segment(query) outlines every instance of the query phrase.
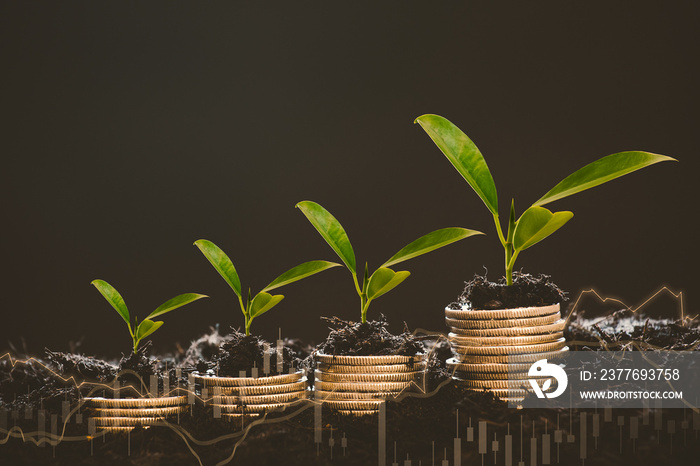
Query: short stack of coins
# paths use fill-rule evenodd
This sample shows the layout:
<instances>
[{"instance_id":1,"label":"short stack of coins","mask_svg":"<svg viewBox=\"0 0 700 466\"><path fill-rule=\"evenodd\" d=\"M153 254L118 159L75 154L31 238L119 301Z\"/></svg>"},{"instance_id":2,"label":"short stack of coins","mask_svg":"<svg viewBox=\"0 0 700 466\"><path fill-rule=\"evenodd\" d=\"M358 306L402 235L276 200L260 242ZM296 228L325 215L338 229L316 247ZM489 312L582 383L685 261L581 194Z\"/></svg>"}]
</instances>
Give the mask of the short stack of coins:
<instances>
[{"instance_id":1,"label":"short stack of coins","mask_svg":"<svg viewBox=\"0 0 700 466\"><path fill-rule=\"evenodd\" d=\"M245 416L256 417L265 412L281 411L306 399L307 389L307 380L303 370L294 373L269 376L253 377L231 377L195 376L195 380L202 385L202 396L207 404L211 405L216 413L223 418L239 418Z\"/></svg>"},{"instance_id":2,"label":"short stack of coins","mask_svg":"<svg viewBox=\"0 0 700 466\"><path fill-rule=\"evenodd\" d=\"M315 373L314 390L316 400L342 414L355 415L367 415L376 413L383 402L389 398L394 398L406 391L412 391L422 386L423 376L426 369L427 355L419 354L412 356L389 355L379 356L338 356L322 354L316 354L317 369Z\"/></svg>"},{"instance_id":3,"label":"short stack of coins","mask_svg":"<svg viewBox=\"0 0 700 466\"><path fill-rule=\"evenodd\" d=\"M448 308L445 311L447 324L450 329L449 338L456 357L448 360L447 365L454 378L463 382L470 388L477 390L487 389L506 401L521 401L526 393L525 389L530 387L528 371L533 362L543 359L555 360L566 354L568 350L563 334L565 323L561 318L559 304L546 306L493 310L477 310L466 307L457 310Z\"/></svg>"},{"instance_id":4,"label":"short stack of coins","mask_svg":"<svg viewBox=\"0 0 700 466\"><path fill-rule=\"evenodd\" d=\"M154 398L117 398L113 399L96 397L96 398L85 398L86 406L95 412L94 420L96 429L110 431L128 431L138 427L152 426L170 417L186 411L187 407L187 396L169 396Z\"/></svg>"}]
</instances>

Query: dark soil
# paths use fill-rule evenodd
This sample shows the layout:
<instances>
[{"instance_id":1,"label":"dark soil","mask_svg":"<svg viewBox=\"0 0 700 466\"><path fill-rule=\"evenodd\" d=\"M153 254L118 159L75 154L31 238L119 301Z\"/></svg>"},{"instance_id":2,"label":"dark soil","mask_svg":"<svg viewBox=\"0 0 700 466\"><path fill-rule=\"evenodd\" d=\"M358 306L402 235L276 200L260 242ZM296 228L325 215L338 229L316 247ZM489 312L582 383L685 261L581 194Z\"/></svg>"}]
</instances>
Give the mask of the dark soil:
<instances>
[{"instance_id":1,"label":"dark soil","mask_svg":"<svg viewBox=\"0 0 700 466\"><path fill-rule=\"evenodd\" d=\"M246 432L241 430L241 421L231 422L214 418L211 409L197 404L192 412L180 416L180 428L205 444L199 444L169 428L136 429L129 434L112 434L92 440L93 456L88 441L64 441L54 450L50 447L40 448L15 437L3 444L4 435L0 435L0 464L25 465L196 465L198 457L203 465L213 465L229 459L235 449L230 465L364 465L377 463L377 416L346 417L323 407L323 437L321 445L314 443L314 407L309 403L292 417L272 413L265 424L257 425ZM333 331L320 350L338 355L352 341L362 345L364 335L369 337L372 355L391 348L399 354L414 354L425 346L430 351L428 397L419 393L387 403L386 434L387 465L394 461L395 446L399 465L410 455L411 464L431 465L433 441L435 448L435 464L440 464L446 453L451 465L458 412L463 464L480 464L483 460L492 463L491 440L500 442L497 464L503 464L504 434L513 434L513 458L516 463L520 455L520 428L524 439L523 457L529 457L529 439L561 428L565 442L551 448L554 456L560 447L561 464L579 464L579 443L567 443L566 435L580 435L580 410L512 409L488 392L473 391L448 378L444 361L453 355L443 340L424 341L407 333L395 336L387 331L384 318L365 325L332 319ZM615 466L631 463L638 465L696 465L700 447L693 432L692 414L683 410L663 410L663 420L676 423L677 435L659 434L649 426L640 425L635 453L630 450L629 427L624 425L623 454L619 453L621 438L617 418L641 414L641 410L615 409L610 423L601 421L595 449L590 429L592 410L587 410L589 439L587 465ZM672 349L697 350L700 343L698 321L670 321L649 319L624 311L602 320L590 321L580 314L573 315L566 331L567 339L580 342L579 349L602 350L601 341L609 346L630 344L629 349ZM14 366L2 359L0 368L0 408L20 416L7 416L7 427L15 425L28 433L36 430L38 418L24 419L24 407L43 407L49 416L60 413L62 400L76 400L76 389L37 361L17 362ZM72 374L77 378L108 378L116 366L83 356L48 352L47 364L62 375ZM121 366L141 371L154 370L153 361L143 359L141 354L123 358ZM479 420L486 422L489 455L479 456L477 445ZM254 360L259 339L230 335L229 344L238 338ZM85 436L86 423L69 422L65 435ZM474 441L467 442L467 427L474 427ZM679 427L689 419L691 428L686 432ZM346 452L340 447L343 435L347 440ZM331 431L334 439L333 455L331 460ZM379 335L392 342L382 344ZM210 358L227 357L221 353Z\"/></svg>"},{"instance_id":2,"label":"dark soil","mask_svg":"<svg viewBox=\"0 0 700 466\"><path fill-rule=\"evenodd\" d=\"M700 351L700 327L696 321L685 320L654 319L645 317L628 310L620 310L605 318L586 319L584 313L575 312L569 319L569 323L565 331L565 336L569 345L572 350L607 349L612 351L629 350L652 350L659 349L679 351Z\"/></svg>"},{"instance_id":3,"label":"dark soil","mask_svg":"<svg viewBox=\"0 0 700 466\"><path fill-rule=\"evenodd\" d=\"M112 381L118 372L118 367L98 359L80 354L57 352L53 352L46 348L45 352L47 361L60 373L67 377L74 377L81 380L87 379L102 382Z\"/></svg>"},{"instance_id":4,"label":"dark soil","mask_svg":"<svg viewBox=\"0 0 700 466\"><path fill-rule=\"evenodd\" d=\"M449 305L451 309L461 309L465 307L476 309L502 309L549 305L563 302L567 300L566 293L553 283L550 276L542 274L536 276L521 272L513 272L513 284L509 287L504 276L497 282L489 282L486 276L477 275L470 281L465 283L465 289L456 302Z\"/></svg>"},{"instance_id":5,"label":"dark soil","mask_svg":"<svg viewBox=\"0 0 700 466\"><path fill-rule=\"evenodd\" d=\"M387 331L388 323L384 315L380 315L379 320L360 323L342 320L336 317L330 318L321 317L331 325L329 334L325 342L318 346L318 351L331 355L350 355L359 356L396 355L413 356L423 351L423 347L419 340L412 335L404 322L404 332L396 336Z\"/></svg>"},{"instance_id":6,"label":"dark soil","mask_svg":"<svg viewBox=\"0 0 700 466\"><path fill-rule=\"evenodd\" d=\"M132 375L128 372L119 377L123 382L132 383L137 386L141 381L148 381L151 375L156 375L158 371L158 361L147 356L150 346L150 341L128 356L123 356L119 362L118 370L121 374L124 371L133 371L137 376Z\"/></svg>"},{"instance_id":7,"label":"dark soil","mask_svg":"<svg viewBox=\"0 0 700 466\"><path fill-rule=\"evenodd\" d=\"M217 351L209 361L203 358L197 362L197 370L202 373L210 370L221 376L238 377L241 370L249 372L251 368L255 367L263 369L264 365L265 347L266 341L257 335L246 335L238 330L232 329L232 333L226 336ZM291 367L299 368L302 360L297 353L290 347L293 343L286 339L283 345L283 373L287 373ZM269 347L270 363L271 370L276 370L277 349L275 344L268 343Z\"/></svg>"}]
</instances>

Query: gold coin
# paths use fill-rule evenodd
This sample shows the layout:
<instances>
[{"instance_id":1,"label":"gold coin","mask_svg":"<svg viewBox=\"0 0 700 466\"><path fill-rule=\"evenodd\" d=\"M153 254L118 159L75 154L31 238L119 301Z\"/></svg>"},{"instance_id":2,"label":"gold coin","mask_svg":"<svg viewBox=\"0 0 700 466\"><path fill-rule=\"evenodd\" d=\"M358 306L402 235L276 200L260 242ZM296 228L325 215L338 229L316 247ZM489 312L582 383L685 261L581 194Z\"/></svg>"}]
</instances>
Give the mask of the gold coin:
<instances>
[{"instance_id":1,"label":"gold coin","mask_svg":"<svg viewBox=\"0 0 700 466\"><path fill-rule=\"evenodd\" d=\"M242 418L255 418L259 417L259 413L222 413L221 415L223 419L226 419L231 421L238 420Z\"/></svg>"},{"instance_id":2,"label":"gold coin","mask_svg":"<svg viewBox=\"0 0 700 466\"><path fill-rule=\"evenodd\" d=\"M380 373L374 374L366 374L358 373L346 374L328 373L316 370L315 373L317 380L332 382L406 382L414 380L419 376L423 374L423 372L414 372L394 373L384 374Z\"/></svg>"},{"instance_id":3,"label":"gold coin","mask_svg":"<svg viewBox=\"0 0 700 466\"><path fill-rule=\"evenodd\" d=\"M300 391L306 389L307 385L306 376L301 381L297 382L277 385L267 385L243 387L218 387L219 394L232 396L265 395Z\"/></svg>"},{"instance_id":4,"label":"gold coin","mask_svg":"<svg viewBox=\"0 0 700 466\"><path fill-rule=\"evenodd\" d=\"M142 398L127 398L113 399L97 397L84 398L84 400L89 406L120 408L141 408L162 407L183 405L187 403L187 396L174 396L172 397Z\"/></svg>"},{"instance_id":5,"label":"gold coin","mask_svg":"<svg viewBox=\"0 0 700 466\"><path fill-rule=\"evenodd\" d=\"M485 346L489 345L493 346L514 345L528 345L537 343L552 342L563 338L563 332L558 332L554 333L541 335L515 336L470 337L460 336L451 332L448 336L450 342L462 346Z\"/></svg>"},{"instance_id":6,"label":"gold coin","mask_svg":"<svg viewBox=\"0 0 700 466\"><path fill-rule=\"evenodd\" d=\"M378 410L337 410L338 413L341 414L349 416L364 416L377 414Z\"/></svg>"},{"instance_id":7,"label":"gold coin","mask_svg":"<svg viewBox=\"0 0 700 466\"><path fill-rule=\"evenodd\" d=\"M152 425L162 421L162 418L154 417L93 417L96 426L100 427L104 426L109 427L141 426Z\"/></svg>"},{"instance_id":8,"label":"gold coin","mask_svg":"<svg viewBox=\"0 0 700 466\"><path fill-rule=\"evenodd\" d=\"M234 396L225 395L219 396L215 395L213 398L213 402L217 404L246 405L277 403L282 403L294 401L305 398L307 393L308 392L305 390L286 393L264 395Z\"/></svg>"},{"instance_id":9,"label":"gold coin","mask_svg":"<svg viewBox=\"0 0 700 466\"><path fill-rule=\"evenodd\" d=\"M459 354L474 355L507 355L542 352L549 352L561 349L566 346L566 341L563 337L553 342L542 343L526 345L496 346L464 346L453 344L452 346L454 351Z\"/></svg>"},{"instance_id":10,"label":"gold coin","mask_svg":"<svg viewBox=\"0 0 700 466\"><path fill-rule=\"evenodd\" d=\"M414 364L422 361L426 359L427 355L422 353L412 356L391 355L369 356L353 356L329 355L318 353L314 356L315 360L322 363L338 365L355 365L372 366L385 365L408 364Z\"/></svg>"},{"instance_id":11,"label":"gold coin","mask_svg":"<svg viewBox=\"0 0 700 466\"><path fill-rule=\"evenodd\" d=\"M279 410L283 410L295 404L302 402L302 400L298 400L291 403L269 403L265 404L243 405L215 404L211 405L220 409L221 409L222 413L258 413L266 411Z\"/></svg>"},{"instance_id":12,"label":"gold coin","mask_svg":"<svg viewBox=\"0 0 700 466\"><path fill-rule=\"evenodd\" d=\"M493 363L532 363L542 359L555 359L565 356L569 350L567 346L564 346L561 350L535 353L500 355L480 355L458 354L456 359L462 363L478 363L482 364Z\"/></svg>"},{"instance_id":13,"label":"gold coin","mask_svg":"<svg viewBox=\"0 0 700 466\"><path fill-rule=\"evenodd\" d=\"M546 377L542 378L533 378L529 379L511 380L467 380L455 378L457 380L468 387L481 389L485 388L490 389L516 389L524 387L527 388L531 387L529 380L534 380L541 381L549 378Z\"/></svg>"},{"instance_id":14,"label":"gold coin","mask_svg":"<svg viewBox=\"0 0 700 466\"><path fill-rule=\"evenodd\" d=\"M461 337L471 336L469 337L479 337L513 336L549 334L563 331L565 327L565 321L561 319L551 324L531 327L514 327L483 329L462 329L452 328L452 332Z\"/></svg>"},{"instance_id":15,"label":"gold coin","mask_svg":"<svg viewBox=\"0 0 700 466\"><path fill-rule=\"evenodd\" d=\"M460 380L515 380L526 379L529 377L528 372L495 373L479 372L469 372L455 371L452 376Z\"/></svg>"},{"instance_id":16,"label":"gold coin","mask_svg":"<svg viewBox=\"0 0 700 466\"><path fill-rule=\"evenodd\" d=\"M121 426L95 426L98 428L103 432L127 432L131 431L135 429L135 427Z\"/></svg>"},{"instance_id":17,"label":"gold coin","mask_svg":"<svg viewBox=\"0 0 700 466\"><path fill-rule=\"evenodd\" d=\"M421 363L409 364L377 365L373 366L367 365L359 366L321 363L318 364L318 369L324 372L329 373L347 374L350 373L380 373L384 374L389 373L401 373L419 371L425 370L426 366L426 362L419 362Z\"/></svg>"},{"instance_id":18,"label":"gold coin","mask_svg":"<svg viewBox=\"0 0 700 466\"><path fill-rule=\"evenodd\" d=\"M291 383L299 381L304 375L303 371L298 371L292 374L284 374L272 376L258 377L222 377L195 375L195 380L202 383L207 387L220 386L249 386L272 385Z\"/></svg>"},{"instance_id":19,"label":"gold coin","mask_svg":"<svg viewBox=\"0 0 700 466\"><path fill-rule=\"evenodd\" d=\"M110 417L152 417L173 415L179 413L185 412L188 408L185 404L184 406L178 406L154 408L96 408L98 415Z\"/></svg>"},{"instance_id":20,"label":"gold coin","mask_svg":"<svg viewBox=\"0 0 700 466\"><path fill-rule=\"evenodd\" d=\"M448 369L452 370L453 369L460 372L470 372L493 373L523 372L527 372L531 366L531 363L519 364L497 363L460 363L456 358L449 358L446 362Z\"/></svg>"},{"instance_id":21,"label":"gold coin","mask_svg":"<svg viewBox=\"0 0 700 466\"><path fill-rule=\"evenodd\" d=\"M391 396L384 393L362 392L355 393L351 392L331 392L320 390L314 390L314 396L316 400L360 400L383 399Z\"/></svg>"},{"instance_id":22,"label":"gold coin","mask_svg":"<svg viewBox=\"0 0 700 466\"><path fill-rule=\"evenodd\" d=\"M529 318L554 314L560 312L560 307L558 303L554 305L493 310L485 310L465 309L455 310L447 308L445 310L446 317L455 319L468 320L512 319Z\"/></svg>"},{"instance_id":23,"label":"gold coin","mask_svg":"<svg viewBox=\"0 0 700 466\"><path fill-rule=\"evenodd\" d=\"M340 410L347 410L351 411L358 410L362 411L371 410L378 410L380 405L385 402L381 400L353 400L349 401L333 400L323 401L323 405L327 406L333 409Z\"/></svg>"},{"instance_id":24,"label":"gold coin","mask_svg":"<svg viewBox=\"0 0 700 466\"><path fill-rule=\"evenodd\" d=\"M407 389L412 386L412 382L374 382L376 383L364 382L351 383L343 382L337 382L315 381L315 387L323 391L340 392L348 391L349 392L376 392L390 394L394 394Z\"/></svg>"},{"instance_id":25,"label":"gold coin","mask_svg":"<svg viewBox=\"0 0 700 466\"><path fill-rule=\"evenodd\" d=\"M482 329L499 328L522 327L529 327L540 326L554 323L561 318L559 313L539 317L515 319L481 320L468 320L445 318L448 327L460 329Z\"/></svg>"}]
</instances>

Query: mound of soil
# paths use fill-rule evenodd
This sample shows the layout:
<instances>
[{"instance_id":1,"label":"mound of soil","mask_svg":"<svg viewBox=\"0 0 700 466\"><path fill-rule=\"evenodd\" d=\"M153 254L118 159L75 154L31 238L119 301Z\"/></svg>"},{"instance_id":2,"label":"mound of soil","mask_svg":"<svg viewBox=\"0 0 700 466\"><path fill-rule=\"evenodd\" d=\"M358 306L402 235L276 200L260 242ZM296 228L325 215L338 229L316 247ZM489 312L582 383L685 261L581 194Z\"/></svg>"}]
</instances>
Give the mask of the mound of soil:
<instances>
[{"instance_id":1,"label":"mound of soil","mask_svg":"<svg viewBox=\"0 0 700 466\"><path fill-rule=\"evenodd\" d=\"M238 377L240 371L249 371L252 367L264 368L265 345L267 342L259 336L253 335L247 335L237 330L233 329L231 334L227 335L216 353L210 361L200 360L197 366L198 371L212 370L220 376ZM290 348L290 342L286 339L283 345L283 373L288 372L291 367L299 368L301 361L296 352ZM270 343L268 353L270 355L271 369L276 369L277 353L276 345Z\"/></svg>"},{"instance_id":2,"label":"mound of soil","mask_svg":"<svg viewBox=\"0 0 700 466\"><path fill-rule=\"evenodd\" d=\"M158 360L149 358L147 354L151 346L150 341L148 343L139 348L137 352L133 352L128 356L123 356L119 362L118 368L118 372L126 371L119 378L123 384L133 386L138 390L142 389L144 385L148 386L151 375L159 375L158 368Z\"/></svg>"},{"instance_id":3,"label":"mound of soil","mask_svg":"<svg viewBox=\"0 0 700 466\"><path fill-rule=\"evenodd\" d=\"M0 408L9 411L18 411L44 409L55 412L60 412L61 403L65 400L75 402L79 397L78 390L72 382L65 382L59 377L60 371L56 374L50 367L50 363L44 363L40 360L34 358L15 362L14 366L9 360L0 361ZM64 378L70 377L67 374Z\"/></svg>"},{"instance_id":4,"label":"mound of soil","mask_svg":"<svg viewBox=\"0 0 700 466\"><path fill-rule=\"evenodd\" d=\"M7 359L0 361L0 406L7 404L11 404L17 400L30 393L38 390L44 386L51 383L52 377L51 372L35 360L31 359L14 365Z\"/></svg>"},{"instance_id":5,"label":"mound of soil","mask_svg":"<svg viewBox=\"0 0 700 466\"><path fill-rule=\"evenodd\" d=\"M536 276L521 272L513 272L513 284L508 286L505 277L501 278L498 282L489 282L486 276L477 275L470 281L465 283L465 289L456 302L449 305L451 309L471 308L476 309L502 309L549 305L563 302L567 300L566 293L553 283L550 276L542 274Z\"/></svg>"},{"instance_id":6,"label":"mound of soil","mask_svg":"<svg viewBox=\"0 0 700 466\"><path fill-rule=\"evenodd\" d=\"M107 382L113 380L118 371L117 367L102 360L80 354L57 352L52 352L47 348L45 351L47 361L60 373L67 377L72 376L79 380L86 379L101 382Z\"/></svg>"},{"instance_id":7,"label":"mound of soil","mask_svg":"<svg viewBox=\"0 0 700 466\"><path fill-rule=\"evenodd\" d=\"M331 325L327 340L318 346L318 351L331 355L375 356L380 355L396 355L413 356L424 350L423 346L418 339L411 334L405 322L404 331L399 335L393 335L387 330L388 324L385 316L380 314L379 320L362 323L342 320L336 317L331 318L321 317Z\"/></svg>"},{"instance_id":8,"label":"mound of soil","mask_svg":"<svg viewBox=\"0 0 700 466\"><path fill-rule=\"evenodd\" d=\"M626 309L616 312L605 318L586 319L584 313L574 312L569 320L569 324L565 330L565 336L572 350L577 350L597 348L601 345L610 350L651 350L660 349L678 351L700 351L700 327L697 320L675 320L646 318ZM587 342L596 344L588 346Z\"/></svg>"}]
</instances>

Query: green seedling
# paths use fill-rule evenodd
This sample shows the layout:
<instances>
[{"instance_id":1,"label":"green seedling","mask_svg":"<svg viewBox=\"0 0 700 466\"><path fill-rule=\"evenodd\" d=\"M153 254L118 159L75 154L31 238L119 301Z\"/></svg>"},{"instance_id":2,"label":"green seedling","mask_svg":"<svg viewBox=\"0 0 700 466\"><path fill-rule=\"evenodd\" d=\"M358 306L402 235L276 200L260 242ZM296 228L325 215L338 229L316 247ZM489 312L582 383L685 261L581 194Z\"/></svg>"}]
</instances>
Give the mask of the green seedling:
<instances>
[{"instance_id":1,"label":"green seedling","mask_svg":"<svg viewBox=\"0 0 700 466\"><path fill-rule=\"evenodd\" d=\"M336 253L351 273L355 287L361 301L361 313L362 323L366 323L366 316L370 303L403 282L411 273L407 271L394 271L389 267L474 235L484 234L477 231L454 227L438 230L423 236L409 244L398 252L383 264L369 276L367 262L365 265L364 276L361 287L357 276L355 255L348 237L343 227L333 215L320 205L311 201L302 201L296 205Z\"/></svg>"},{"instance_id":2,"label":"green seedling","mask_svg":"<svg viewBox=\"0 0 700 466\"><path fill-rule=\"evenodd\" d=\"M446 119L437 115L427 114L419 117L415 120L426 132L462 176L482 200L493 216L498 236L505 252L505 271L508 285L512 285L512 272L516 259L521 252L539 242L559 229L573 217L573 213L568 211L553 212L541 206L599 185L658 162L677 160L670 157L646 152L634 151L621 152L609 155L587 165L568 176L529 207L516 222L513 199L511 205L507 234L503 234L499 217L498 200L495 183L483 156L475 144L456 126Z\"/></svg>"},{"instance_id":3,"label":"green seedling","mask_svg":"<svg viewBox=\"0 0 700 466\"><path fill-rule=\"evenodd\" d=\"M136 315L132 320L124 300L114 287L102 280L97 279L91 282L103 296L119 314L123 318L127 325L133 341L133 349L135 354L138 349L139 342L156 331L163 323L163 321L153 321L151 319L171 311L199 299L208 297L204 295L192 293L181 294L171 299L160 306L139 323Z\"/></svg>"},{"instance_id":4,"label":"green seedling","mask_svg":"<svg viewBox=\"0 0 700 466\"><path fill-rule=\"evenodd\" d=\"M269 291L305 278L333 267L340 266L340 264L326 261L312 261L301 264L285 272L254 296L253 297L249 288L246 301L244 303L240 279L231 259L217 246L209 240L200 239L194 243L233 290L238 298L241 310L245 319L245 334L250 335L250 327L254 319L276 306L285 297L281 295L270 295Z\"/></svg>"}]
</instances>

